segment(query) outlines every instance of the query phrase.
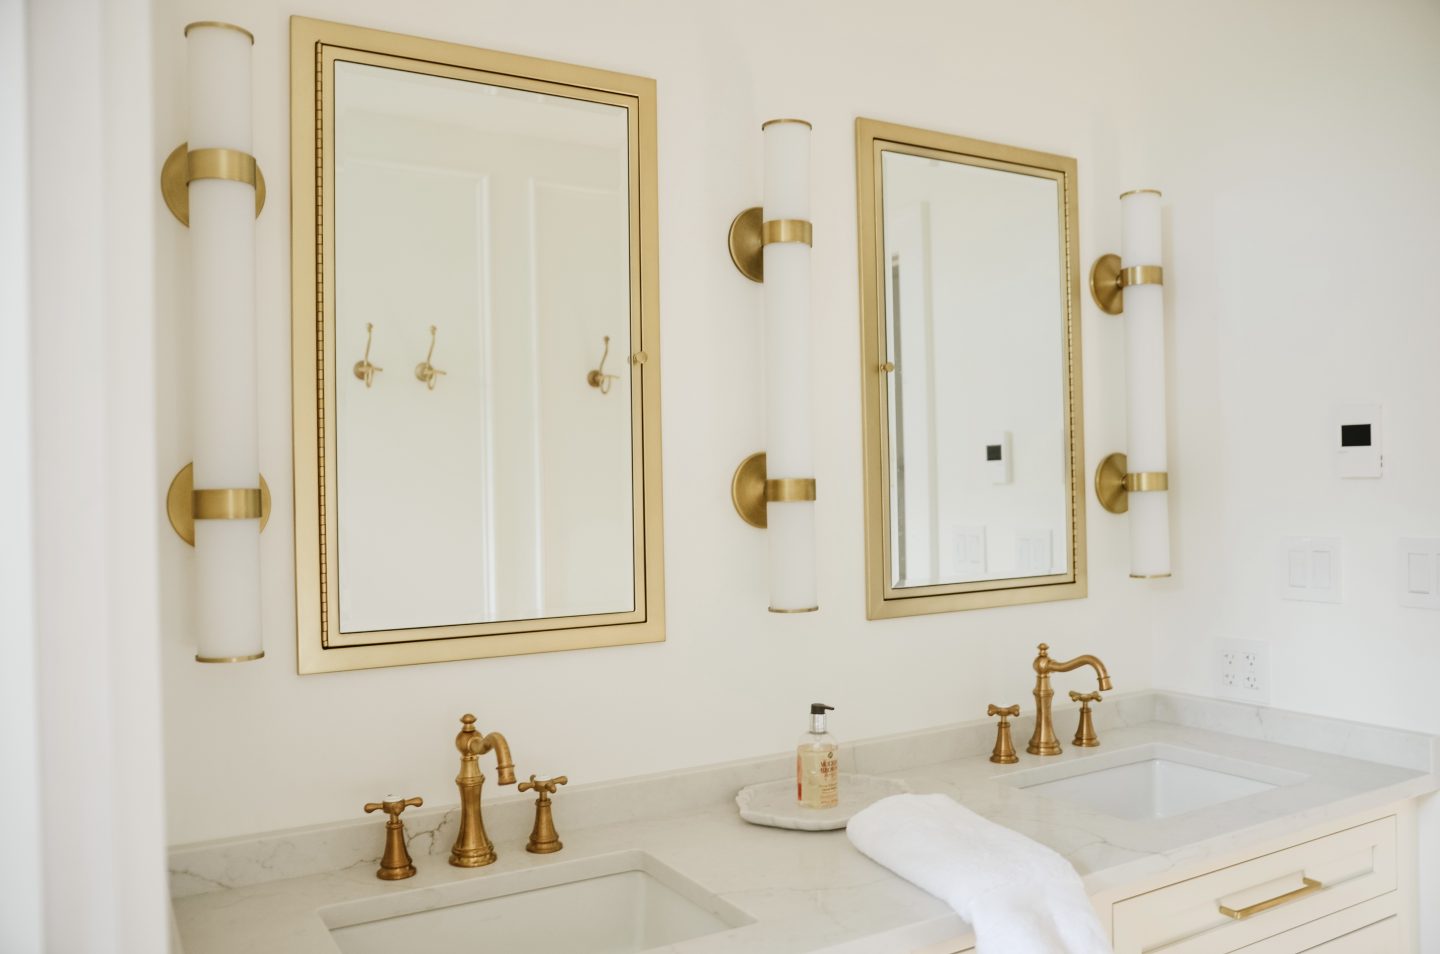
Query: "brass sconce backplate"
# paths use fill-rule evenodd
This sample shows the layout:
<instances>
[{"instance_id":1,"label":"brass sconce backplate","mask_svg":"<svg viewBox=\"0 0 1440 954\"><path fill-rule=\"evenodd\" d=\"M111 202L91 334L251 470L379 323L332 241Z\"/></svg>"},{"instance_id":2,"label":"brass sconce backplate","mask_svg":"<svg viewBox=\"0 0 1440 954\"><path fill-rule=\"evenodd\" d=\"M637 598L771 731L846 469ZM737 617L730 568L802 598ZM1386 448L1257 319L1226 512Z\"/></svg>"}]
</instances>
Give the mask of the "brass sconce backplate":
<instances>
[{"instance_id":1,"label":"brass sconce backplate","mask_svg":"<svg viewBox=\"0 0 1440 954\"><path fill-rule=\"evenodd\" d=\"M245 494L254 495L254 490L201 490L199 498L193 487L193 463L188 463L176 475L167 491L166 506L168 518L173 529L187 544L194 546L195 540L194 523L196 519L254 519L257 515L260 521L259 528L262 532L268 522L272 506L270 489L263 476L259 476L259 514L249 512L254 508L243 499Z\"/></svg>"},{"instance_id":2,"label":"brass sconce backplate","mask_svg":"<svg viewBox=\"0 0 1440 954\"><path fill-rule=\"evenodd\" d=\"M759 283L763 282L764 275L763 258L763 209L757 206L745 209L733 219L728 232L728 249L733 262L739 271L750 280Z\"/></svg>"},{"instance_id":3,"label":"brass sconce backplate","mask_svg":"<svg viewBox=\"0 0 1440 954\"><path fill-rule=\"evenodd\" d=\"M1099 502L1109 512L1118 514L1128 512L1128 491L1126 487L1127 457L1124 453L1113 453L1104 458L1096 470L1094 477L1094 489Z\"/></svg>"},{"instance_id":4,"label":"brass sconce backplate","mask_svg":"<svg viewBox=\"0 0 1440 954\"><path fill-rule=\"evenodd\" d=\"M1090 274L1090 288L1093 300L1102 311L1110 315L1120 315L1123 310L1123 292L1124 288L1121 277L1122 261L1119 255L1107 254L1095 259Z\"/></svg>"},{"instance_id":5,"label":"brass sconce backplate","mask_svg":"<svg viewBox=\"0 0 1440 954\"><path fill-rule=\"evenodd\" d=\"M252 156L231 149L205 149L189 152L188 143L182 143L169 154L162 167L161 182L162 195L167 206L177 220L188 227L188 187L191 180L203 178L227 179L253 185L255 189L255 208L257 218L263 208L266 196L266 187L263 174Z\"/></svg>"},{"instance_id":6,"label":"brass sconce backplate","mask_svg":"<svg viewBox=\"0 0 1440 954\"><path fill-rule=\"evenodd\" d=\"M737 467L732 480L732 498L736 511L744 521L754 527L763 529L767 527L766 472L766 453L760 452L749 456Z\"/></svg>"}]
</instances>

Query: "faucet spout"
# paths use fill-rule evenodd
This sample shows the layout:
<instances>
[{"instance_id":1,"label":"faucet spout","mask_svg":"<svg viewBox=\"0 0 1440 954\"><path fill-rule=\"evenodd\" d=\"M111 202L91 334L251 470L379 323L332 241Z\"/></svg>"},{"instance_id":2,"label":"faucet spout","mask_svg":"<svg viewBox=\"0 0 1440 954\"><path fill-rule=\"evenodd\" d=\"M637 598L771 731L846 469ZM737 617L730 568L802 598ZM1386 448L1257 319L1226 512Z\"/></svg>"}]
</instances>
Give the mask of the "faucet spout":
<instances>
[{"instance_id":1,"label":"faucet spout","mask_svg":"<svg viewBox=\"0 0 1440 954\"><path fill-rule=\"evenodd\" d=\"M475 715L467 714L461 718L462 728L455 738L456 749L461 753L461 765L456 780L461 802L460 829L450 855L450 864L459 867L480 867L494 862L497 856L492 843L485 832L481 808L482 789L485 778L478 765L480 756L495 751L497 766L497 780L501 785L515 784L514 764L507 741L498 731L482 734L475 729Z\"/></svg>"},{"instance_id":2,"label":"faucet spout","mask_svg":"<svg viewBox=\"0 0 1440 954\"><path fill-rule=\"evenodd\" d=\"M1069 660L1057 661L1048 655L1048 644L1040 643L1033 665L1037 678L1033 694L1036 701L1036 717L1035 728L1027 748L1030 754L1046 756L1059 754L1062 750L1054 732L1051 711L1054 692L1050 685L1050 673L1055 672L1069 672L1087 665L1095 669L1099 690L1108 691L1112 688L1111 679L1103 662L1093 655L1080 655Z\"/></svg>"}]
</instances>

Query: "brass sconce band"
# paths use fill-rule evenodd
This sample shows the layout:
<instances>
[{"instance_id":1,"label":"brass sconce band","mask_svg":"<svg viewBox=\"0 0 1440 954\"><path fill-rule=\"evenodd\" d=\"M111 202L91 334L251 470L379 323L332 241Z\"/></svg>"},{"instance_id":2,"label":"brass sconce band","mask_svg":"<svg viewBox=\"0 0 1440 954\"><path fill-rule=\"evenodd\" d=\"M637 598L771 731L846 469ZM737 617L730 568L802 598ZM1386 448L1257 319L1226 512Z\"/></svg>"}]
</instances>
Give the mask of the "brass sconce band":
<instances>
[{"instance_id":1,"label":"brass sconce band","mask_svg":"<svg viewBox=\"0 0 1440 954\"><path fill-rule=\"evenodd\" d=\"M762 123L762 131L772 125L789 124L794 124L801 125L807 128L813 128L812 124L806 120L793 118L779 118L772 119Z\"/></svg>"},{"instance_id":2,"label":"brass sconce band","mask_svg":"<svg viewBox=\"0 0 1440 954\"><path fill-rule=\"evenodd\" d=\"M1156 492L1169 490L1168 472L1142 472L1128 473L1127 468L1128 461L1125 454L1115 453L1107 456L1096 469L1094 479L1094 488L1098 500L1107 511L1118 514L1128 512L1128 496L1130 492Z\"/></svg>"},{"instance_id":3,"label":"brass sconce band","mask_svg":"<svg viewBox=\"0 0 1440 954\"><path fill-rule=\"evenodd\" d=\"M1127 287L1141 285L1163 285L1163 267L1158 265L1143 265L1124 268L1120 273L1119 280L1122 287Z\"/></svg>"},{"instance_id":4,"label":"brass sconce band","mask_svg":"<svg viewBox=\"0 0 1440 954\"><path fill-rule=\"evenodd\" d=\"M259 519L262 515L262 496L259 488L199 489L193 491L193 518L197 520L226 520Z\"/></svg>"},{"instance_id":5,"label":"brass sconce band","mask_svg":"<svg viewBox=\"0 0 1440 954\"><path fill-rule=\"evenodd\" d=\"M765 502L795 502L814 501L816 497L816 480L812 478L779 478L765 480Z\"/></svg>"},{"instance_id":6,"label":"brass sconce band","mask_svg":"<svg viewBox=\"0 0 1440 954\"><path fill-rule=\"evenodd\" d=\"M1168 472L1138 472L1126 474L1124 480L1125 490L1129 492L1156 492L1168 490Z\"/></svg>"},{"instance_id":7,"label":"brass sconce band","mask_svg":"<svg viewBox=\"0 0 1440 954\"><path fill-rule=\"evenodd\" d=\"M177 473L167 492L166 504L167 514L173 529L185 542L193 546L195 542L194 524L195 520L229 520L258 519L261 532L265 528L272 509L270 489L263 476L259 476L259 488L217 489L193 489L193 464L188 464Z\"/></svg>"},{"instance_id":8,"label":"brass sconce band","mask_svg":"<svg viewBox=\"0 0 1440 954\"><path fill-rule=\"evenodd\" d=\"M254 157L248 153L226 148L209 148L190 151L187 143L181 143L167 158L162 168L161 182L162 194L168 208L181 223L188 226L188 187L190 182L199 179L219 179L239 182L250 185L255 189L255 205L257 218L264 206L266 195L265 179Z\"/></svg>"},{"instance_id":9,"label":"brass sconce band","mask_svg":"<svg viewBox=\"0 0 1440 954\"><path fill-rule=\"evenodd\" d=\"M761 227L761 245L787 243L802 243L808 246L813 246L813 230L811 221L795 219L778 219L764 221Z\"/></svg>"},{"instance_id":10,"label":"brass sconce band","mask_svg":"<svg viewBox=\"0 0 1440 954\"><path fill-rule=\"evenodd\" d=\"M213 28L230 30L242 34L249 40L250 44L254 46L254 36L250 31L237 25L221 21L196 21L186 25L184 29L184 36L188 37L192 29L203 28Z\"/></svg>"}]
</instances>

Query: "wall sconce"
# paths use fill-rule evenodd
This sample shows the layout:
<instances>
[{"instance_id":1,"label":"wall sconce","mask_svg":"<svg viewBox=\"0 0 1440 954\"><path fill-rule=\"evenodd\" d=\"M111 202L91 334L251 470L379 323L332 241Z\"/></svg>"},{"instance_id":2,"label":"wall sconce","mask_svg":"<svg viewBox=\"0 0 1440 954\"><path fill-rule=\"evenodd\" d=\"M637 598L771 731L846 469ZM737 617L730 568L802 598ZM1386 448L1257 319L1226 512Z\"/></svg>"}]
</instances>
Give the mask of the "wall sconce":
<instances>
[{"instance_id":1,"label":"wall sconce","mask_svg":"<svg viewBox=\"0 0 1440 954\"><path fill-rule=\"evenodd\" d=\"M193 364L194 461L177 474L167 493L167 513L176 532L196 549L197 661L211 663L249 661L263 657L260 612L259 534L271 511L269 489L258 470L255 319L255 221L265 201L264 180L252 154L251 33L231 24L208 21L187 25L189 108L189 140L169 154L161 174L162 195L174 216L190 228L192 257L190 299L194 341Z\"/></svg>"},{"instance_id":2,"label":"wall sconce","mask_svg":"<svg viewBox=\"0 0 1440 954\"><path fill-rule=\"evenodd\" d=\"M809 180L811 125L801 119L777 119L764 123L764 206L744 210L730 223L729 246L732 261L749 280L764 283L766 436L767 452L751 455L737 468L732 481L732 499L739 514L748 524L768 530L771 613L811 612L817 609L815 563L813 433L811 407L810 273L812 238Z\"/></svg>"},{"instance_id":3,"label":"wall sconce","mask_svg":"<svg viewBox=\"0 0 1440 954\"><path fill-rule=\"evenodd\" d=\"M1127 348L1128 414L1128 454L1112 453L1103 460L1095 472L1095 492L1103 508L1113 513L1130 513L1131 578L1150 579L1171 576L1169 534L1161 209L1159 191L1144 189L1122 194L1122 255L1107 254L1094 262L1090 278L1092 296L1102 311L1112 315L1124 314Z\"/></svg>"}]
</instances>

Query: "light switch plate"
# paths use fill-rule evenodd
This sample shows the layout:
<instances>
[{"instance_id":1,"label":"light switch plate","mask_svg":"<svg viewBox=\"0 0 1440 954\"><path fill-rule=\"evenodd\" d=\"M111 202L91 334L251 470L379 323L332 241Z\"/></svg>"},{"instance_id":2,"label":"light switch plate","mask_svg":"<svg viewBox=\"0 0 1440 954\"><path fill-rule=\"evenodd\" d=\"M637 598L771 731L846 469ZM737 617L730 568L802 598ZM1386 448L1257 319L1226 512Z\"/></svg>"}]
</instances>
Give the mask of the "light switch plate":
<instances>
[{"instance_id":1,"label":"light switch plate","mask_svg":"<svg viewBox=\"0 0 1440 954\"><path fill-rule=\"evenodd\" d=\"M1279 563L1279 585L1282 598L1290 600L1332 603L1341 603L1341 584L1343 556L1341 539L1333 537L1288 537L1283 540Z\"/></svg>"},{"instance_id":2,"label":"light switch plate","mask_svg":"<svg viewBox=\"0 0 1440 954\"><path fill-rule=\"evenodd\" d=\"M1258 704L1269 704L1269 667L1268 644L1260 641L1222 638L1216 640L1216 690L1223 697Z\"/></svg>"},{"instance_id":3,"label":"light switch plate","mask_svg":"<svg viewBox=\"0 0 1440 954\"><path fill-rule=\"evenodd\" d=\"M1416 608L1440 610L1440 538L1406 538L1400 540L1398 550L1398 574L1401 605Z\"/></svg>"},{"instance_id":4,"label":"light switch plate","mask_svg":"<svg viewBox=\"0 0 1440 954\"><path fill-rule=\"evenodd\" d=\"M953 528L956 571L968 579L983 578L988 571L986 528L982 526L957 526Z\"/></svg>"},{"instance_id":5,"label":"light switch plate","mask_svg":"<svg viewBox=\"0 0 1440 954\"><path fill-rule=\"evenodd\" d=\"M1015 569L1018 574L1026 576L1048 575L1053 572L1053 532L1047 529L1017 531L1015 539Z\"/></svg>"}]
</instances>

